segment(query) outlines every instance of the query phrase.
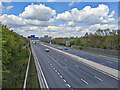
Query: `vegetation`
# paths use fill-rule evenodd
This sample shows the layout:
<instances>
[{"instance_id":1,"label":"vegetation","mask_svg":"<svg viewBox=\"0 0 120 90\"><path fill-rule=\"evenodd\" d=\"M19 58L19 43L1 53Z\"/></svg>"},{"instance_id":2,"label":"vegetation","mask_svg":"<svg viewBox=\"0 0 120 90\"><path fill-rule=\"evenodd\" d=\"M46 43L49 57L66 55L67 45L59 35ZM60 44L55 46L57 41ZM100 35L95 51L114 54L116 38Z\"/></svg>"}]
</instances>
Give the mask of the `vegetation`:
<instances>
[{"instance_id":1,"label":"vegetation","mask_svg":"<svg viewBox=\"0 0 120 90\"><path fill-rule=\"evenodd\" d=\"M31 61L29 71L28 83L27 88L39 88L38 79L37 78L37 74L34 61L33 55L31 53Z\"/></svg>"},{"instance_id":2,"label":"vegetation","mask_svg":"<svg viewBox=\"0 0 120 90\"><path fill-rule=\"evenodd\" d=\"M65 45L65 41L68 40L70 41L71 45L76 45L80 47L81 50L83 46L87 47L100 48L105 49L120 50L120 44L119 39L120 41L120 34L119 36L120 31L114 31L116 30L111 31L108 29L104 30L98 29L94 34L90 33L91 34L86 33L83 37L76 38L72 37L68 38L56 38L51 41L55 44L62 45L66 46Z\"/></svg>"},{"instance_id":3,"label":"vegetation","mask_svg":"<svg viewBox=\"0 0 120 90\"><path fill-rule=\"evenodd\" d=\"M27 64L28 58L27 43L28 43L25 37L22 36L16 33L11 30L11 32L6 26L2 25L0 25L0 26L2 29L2 70L3 78L2 76L3 80L3 88L22 88L23 86L24 80Z\"/></svg>"}]
</instances>

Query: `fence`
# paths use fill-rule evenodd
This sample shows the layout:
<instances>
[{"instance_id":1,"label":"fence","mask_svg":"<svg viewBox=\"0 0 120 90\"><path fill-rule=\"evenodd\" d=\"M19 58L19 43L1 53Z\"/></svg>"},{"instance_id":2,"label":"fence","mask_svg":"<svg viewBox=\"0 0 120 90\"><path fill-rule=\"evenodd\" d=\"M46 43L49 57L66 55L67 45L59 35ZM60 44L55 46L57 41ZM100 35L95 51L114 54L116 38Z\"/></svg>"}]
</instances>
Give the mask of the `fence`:
<instances>
[{"instance_id":1,"label":"fence","mask_svg":"<svg viewBox=\"0 0 120 90\"><path fill-rule=\"evenodd\" d=\"M117 57L119 56L120 51L116 50L104 49L96 48L86 47L82 47L82 50L90 52L103 54L112 56Z\"/></svg>"}]
</instances>

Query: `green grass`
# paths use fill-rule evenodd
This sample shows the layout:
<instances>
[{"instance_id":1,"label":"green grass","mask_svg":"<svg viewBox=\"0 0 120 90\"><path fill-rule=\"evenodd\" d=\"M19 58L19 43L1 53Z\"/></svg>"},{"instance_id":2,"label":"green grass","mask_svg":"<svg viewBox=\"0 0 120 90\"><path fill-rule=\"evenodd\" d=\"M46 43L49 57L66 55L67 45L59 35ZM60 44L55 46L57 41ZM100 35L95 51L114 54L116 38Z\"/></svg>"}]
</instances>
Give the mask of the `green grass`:
<instances>
[{"instance_id":1,"label":"green grass","mask_svg":"<svg viewBox=\"0 0 120 90\"><path fill-rule=\"evenodd\" d=\"M92 54L100 55L113 58L118 59L120 59L119 57L116 57L103 54L90 52L86 51L83 52L93 53ZM83 51L83 50L82 49L82 51Z\"/></svg>"},{"instance_id":2,"label":"green grass","mask_svg":"<svg viewBox=\"0 0 120 90\"><path fill-rule=\"evenodd\" d=\"M34 61L33 54L31 54L31 59L29 71L28 82L27 88L39 88L38 80L37 75L37 73ZM31 51L31 48L30 49Z\"/></svg>"},{"instance_id":3,"label":"green grass","mask_svg":"<svg viewBox=\"0 0 120 90\"><path fill-rule=\"evenodd\" d=\"M3 88L22 88L23 86L25 77L26 69L28 61L28 51L26 51L28 50L24 51L19 55L17 55L19 56L14 59L16 59L14 63L13 61L12 63L8 65L8 70L10 70L10 71L9 75L8 73L4 73L4 78L5 82L3 84Z\"/></svg>"},{"instance_id":4,"label":"green grass","mask_svg":"<svg viewBox=\"0 0 120 90\"><path fill-rule=\"evenodd\" d=\"M38 79L37 78L37 74L34 61L33 56L32 54L31 56L31 61L29 71L28 83L27 88L39 88Z\"/></svg>"},{"instance_id":5,"label":"green grass","mask_svg":"<svg viewBox=\"0 0 120 90\"><path fill-rule=\"evenodd\" d=\"M108 55L97 53L86 51L78 49L74 49L77 50L90 53L103 56L109 57L117 59L120 59L119 57L116 57ZM56 44L52 44L55 45L63 47L67 47L71 49L73 49L73 48L66 46Z\"/></svg>"}]
</instances>

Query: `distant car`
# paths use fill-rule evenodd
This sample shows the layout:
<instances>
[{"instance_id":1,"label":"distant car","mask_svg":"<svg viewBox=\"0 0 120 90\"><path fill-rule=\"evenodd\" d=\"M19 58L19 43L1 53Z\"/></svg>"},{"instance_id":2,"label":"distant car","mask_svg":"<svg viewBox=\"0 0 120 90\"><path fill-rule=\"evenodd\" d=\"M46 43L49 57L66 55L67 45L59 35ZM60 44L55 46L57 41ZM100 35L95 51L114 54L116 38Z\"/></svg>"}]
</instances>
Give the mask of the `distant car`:
<instances>
[{"instance_id":1,"label":"distant car","mask_svg":"<svg viewBox=\"0 0 120 90\"><path fill-rule=\"evenodd\" d=\"M44 50L47 52L49 52L49 49L47 48Z\"/></svg>"},{"instance_id":2,"label":"distant car","mask_svg":"<svg viewBox=\"0 0 120 90\"><path fill-rule=\"evenodd\" d=\"M68 50L68 48L66 47L63 49Z\"/></svg>"},{"instance_id":3,"label":"distant car","mask_svg":"<svg viewBox=\"0 0 120 90\"><path fill-rule=\"evenodd\" d=\"M32 42L35 44L36 44L36 42Z\"/></svg>"},{"instance_id":4,"label":"distant car","mask_svg":"<svg viewBox=\"0 0 120 90\"><path fill-rule=\"evenodd\" d=\"M59 50L62 50L62 47L58 47Z\"/></svg>"}]
</instances>

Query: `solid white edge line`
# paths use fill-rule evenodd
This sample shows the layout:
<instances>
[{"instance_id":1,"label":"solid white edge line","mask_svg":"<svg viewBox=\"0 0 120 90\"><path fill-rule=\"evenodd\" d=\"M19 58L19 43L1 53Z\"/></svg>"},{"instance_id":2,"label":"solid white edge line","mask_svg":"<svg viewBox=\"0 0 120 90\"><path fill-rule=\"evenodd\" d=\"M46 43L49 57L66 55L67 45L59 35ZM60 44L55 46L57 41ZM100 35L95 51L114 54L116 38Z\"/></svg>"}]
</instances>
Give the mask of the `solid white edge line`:
<instances>
[{"instance_id":1,"label":"solid white edge line","mask_svg":"<svg viewBox=\"0 0 120 90\"><path fill-rule=\"evenodd\" d=\"M39 63L38 64L39 68L41 69L41 73L43 77L44 81L46 85L46 88L49 89L47 82L44 75L42 71L42 69ZM34 52L33 47L32 50L34 54L34 55L36 58L38 62L38 59ZM31 44L31 46L32 46L32 45Z\"/></svg>"}]
</instances>

